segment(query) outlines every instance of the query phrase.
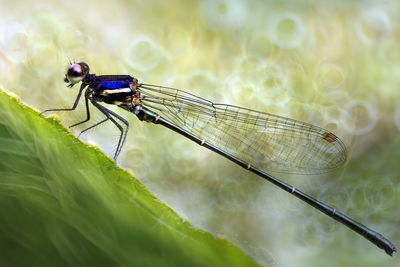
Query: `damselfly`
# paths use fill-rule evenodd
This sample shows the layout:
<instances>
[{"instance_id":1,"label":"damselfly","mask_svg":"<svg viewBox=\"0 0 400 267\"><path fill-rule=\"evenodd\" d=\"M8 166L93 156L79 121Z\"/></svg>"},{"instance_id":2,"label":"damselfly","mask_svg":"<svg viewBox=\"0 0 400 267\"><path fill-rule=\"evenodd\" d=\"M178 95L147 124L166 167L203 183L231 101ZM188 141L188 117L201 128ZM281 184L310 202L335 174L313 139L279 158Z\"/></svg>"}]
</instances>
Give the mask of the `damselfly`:
<instances>
[{"instance_id":1,"label":"damselfly","mask_svg":"<svg viewBox=\"0 0 400 267\"><path fill-rule=\"evenodd\" d=\"M268 171L288 173L314 174L326 172L341 166L345 163L347 154L345 145L335 134L316 126L303 122L271 114L230 105L213 103L203 98L178 89L148 84L139 83L137 79L128 75L97 75L89 73L89 66L83 62L71 64L63 80L71 87L80 82L81 84L78 95L72 107L68 109L51 109L43 111L71 111L76 109L83 92L86 106L86 119L69 127L73 127L82 124L90 120L89 102L96 108L105 115L104 119L85 129L81 133L93 128L109 120L121 131L114 157L115 162L125 142L128 130L128 121L99 103L102 102L116 105L135 114L140 120L162 125L219 154L248 170L269 181L314 207L358 233L391 255L396 251L396 247L387 239L380 234L355 221L327 205L311 197L292 186L270 175Z\"/></svg>"}]
</instances>

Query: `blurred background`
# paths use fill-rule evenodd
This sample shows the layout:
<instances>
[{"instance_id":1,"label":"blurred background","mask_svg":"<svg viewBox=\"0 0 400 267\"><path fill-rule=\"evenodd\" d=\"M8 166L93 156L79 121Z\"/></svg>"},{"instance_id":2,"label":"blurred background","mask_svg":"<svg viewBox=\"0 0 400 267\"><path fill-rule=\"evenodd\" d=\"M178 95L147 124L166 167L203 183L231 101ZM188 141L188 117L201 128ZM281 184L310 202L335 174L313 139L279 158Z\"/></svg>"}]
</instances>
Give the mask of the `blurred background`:
<instances>
[{"instance_id":1,"label":"blurred background","mask_svg":"<svg viewBox=\"0 0 400 267\"><path fill-rule=\"evenodd\" d=\"M0 0L0 87L16 94L26 103L39 110L71 107L77 93L77 87L67 89L62 79L70 61L86 61L95 74L129 74L144 82L180 88L215 102L232 104L306 121L330 130L339 136L348 145L349 159L345 167L333 173L318 175L274 174L279 178L384 235L400 247L400 163L400 3L394 0L382 1L269 1L244 0L162 1L12 1ZM258 262L268 266L398 266L397 254L392 258L363 238L285 192L217 155L162 127L140 122L135 116L115 107L110 107L130 121L131 126L126 144L119 159L120 166L128 169L156 195L197 227L226 238L240 247ZM112 158L120 133L111 125L104 125L80 137L85 141L96 144ZM67 126L85 118L83 101L77 111L57 114ZM102 120L101 114L93 113L93 122ZM75 134L84 128L72 128Z\"/></svg>"}]
</instances>

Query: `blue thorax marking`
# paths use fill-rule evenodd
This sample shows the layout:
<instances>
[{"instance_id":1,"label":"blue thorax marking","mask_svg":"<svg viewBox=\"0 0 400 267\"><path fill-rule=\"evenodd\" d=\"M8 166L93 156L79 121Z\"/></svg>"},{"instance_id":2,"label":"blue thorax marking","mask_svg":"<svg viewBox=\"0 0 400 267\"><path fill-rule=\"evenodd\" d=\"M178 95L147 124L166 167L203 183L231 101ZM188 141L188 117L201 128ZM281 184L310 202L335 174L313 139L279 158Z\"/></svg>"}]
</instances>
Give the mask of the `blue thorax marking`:
<instances>
[{"instance_id":1,"label":"blue thorax marking","mask_svg":"<svg viewBox=\"0 0 400 267\"><path fill-rule=\"evenodd\" d=\"M115 80L117 81L104 81L99 83L99 88L108 89L128 88L130 87L130 85L129 81L121 81Z\"/></svg>"}]
</instances>

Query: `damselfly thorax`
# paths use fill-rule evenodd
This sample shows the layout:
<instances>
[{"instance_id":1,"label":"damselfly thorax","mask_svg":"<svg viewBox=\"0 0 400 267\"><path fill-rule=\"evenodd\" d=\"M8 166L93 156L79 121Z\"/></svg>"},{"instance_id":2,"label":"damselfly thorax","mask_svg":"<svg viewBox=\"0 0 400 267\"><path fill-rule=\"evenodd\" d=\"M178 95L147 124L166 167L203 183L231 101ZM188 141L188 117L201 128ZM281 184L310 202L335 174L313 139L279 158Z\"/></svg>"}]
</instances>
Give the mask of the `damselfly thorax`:
<instances>
[{"instance_id":1,"label":"damselfly thorax","mask_svg":"<svg viewBox=\"0 0 400 267\"><path fill-rule=\"evenodd\" d=\"M86 80L82 80L88 84L87 92L85 93L89 99L99 102L104 102L110 104L116 105L122 108L135 113L138 114L141 108L140 104L143 98L138 90L138 80L128 75L102 75L98 76L93 76Z\"/></svg>"}]
</instances>

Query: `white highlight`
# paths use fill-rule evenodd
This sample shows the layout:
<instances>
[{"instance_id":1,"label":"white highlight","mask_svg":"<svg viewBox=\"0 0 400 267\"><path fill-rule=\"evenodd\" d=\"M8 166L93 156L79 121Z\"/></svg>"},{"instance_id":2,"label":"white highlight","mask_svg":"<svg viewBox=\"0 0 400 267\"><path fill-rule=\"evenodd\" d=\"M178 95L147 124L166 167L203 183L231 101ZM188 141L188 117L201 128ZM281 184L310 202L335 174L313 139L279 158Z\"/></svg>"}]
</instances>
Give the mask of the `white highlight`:
<instances>
[{"instance_id":1,"label":"white highlight","mask_svg":"<svg viewBox=\"0 0 400 267\"><path fill-rule=\"evenodd\" d=\"M291 49L295 48L301 45L306 38L307 30L306 26L302 18L298 15L294 13L282 13L274 17L268 24L269 32L271 40L272 41L282 48ZM291 21L294 25L294 29L292 34L290 40L282 40L279 36L279 32L278 28L281 23L286 20Z\"/></svg>"},{"instance_id":2,"label":"white highlight","mask_svg":"<svg viewBox=\"0 0 400 267\"><path fill-rule=\"evenodd\" d=\"M161 56L159 47L148 37L143 35L136 38L132 42L129 46L127 51L128 57L126 58L127 64L133 68L144 72L150 70L154 68L159 64L161 60Z\"/></svg>"},{"instance_id":3,"label":"white highlight","mask_svg":"<svg viewBox=\"0 0 400 267\"><path fill-rule=\"evenodd\" d=\"M23 25L19 23L15 22L11 22L2 26L0 29L0 51L6 56L8 60L12 61L14 63L20 62L26 60L32 46L27 31Z\"/></svg>"},{"instance_id":4,"label":"white highlight","mask_svg":"<svg viewBox=\"0 0 400 267\"><path fill-rule=\"evenodd\" d=\"M197 92L194 90L196 90L201 93L200 94L206 90L213 90L218 87L217 86L217 81L218 81L215 75L215 74L210 71L204 70L197 70L190 73L184 78L183 83L183 87L187 90L191 92Z\"/></svg>"},{"instance_id":5,"label":"white highlight","mask_svg":"<svg viewBox=\"0 0 400 267\"><path fill-rule=\"evenodd\" d=\"M341 121L346 122L346 126L344 129L349 132L355 135L363 135L367 133L372 130L375 126L377 121L377 112L372 106L372 105L365 101L361 100L353 100L348 103L345 108L345 112L342 113L342 116ZM348 114L351 114L350 110L357 106L361 106L361 107L366 109L367 113L369 114L369 118L370 120L368 125L360 129L357 129L352 126L348 124L348 118L345 117L347 116L351 116Z\"/></svg>"},{"instance_id":6,"label":"white highlight","mask_svg":"<svg viewBox=\"0 0 400 267\"><path fill-rule=\"evenodd\" d=\"M107 95L111 94L126 93L130 93L132 92L130 88L122 88L118 89L107 89L103 91L103 94Z\"/></svg>"},{"instance_id":7,"label":"white highlight","mask_svg":"<svg viewBox=\"0 0 400 267\"><path fill-rule=\"evenodd\" d=\"M240 0L206 0L201 2L199 10L201 13L200 15L204 18L206 23L208 24L209 28L213 29L217 28L225 30L232 29L236 29L244 25L247 14L247 6L244 1Z\"/></svg>"},{"instance_id":8,"label":"white highlight","mask_svg":"<svg viewBox=\"0 0 400 267\"><path fill-rule=\"evenodd\" d=\"M378 10L375 9L364 12L356 23L355 26L356 33L361 42L369 46L375 45L384 40L388 38L392 30L392 26L389 18L387 14L382 10Z\"/></svg>"}]
</instances>

